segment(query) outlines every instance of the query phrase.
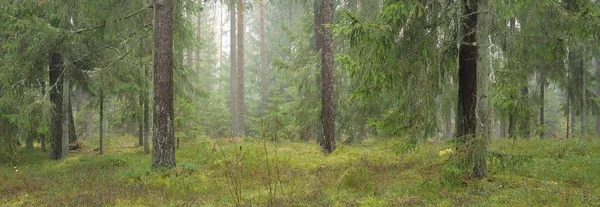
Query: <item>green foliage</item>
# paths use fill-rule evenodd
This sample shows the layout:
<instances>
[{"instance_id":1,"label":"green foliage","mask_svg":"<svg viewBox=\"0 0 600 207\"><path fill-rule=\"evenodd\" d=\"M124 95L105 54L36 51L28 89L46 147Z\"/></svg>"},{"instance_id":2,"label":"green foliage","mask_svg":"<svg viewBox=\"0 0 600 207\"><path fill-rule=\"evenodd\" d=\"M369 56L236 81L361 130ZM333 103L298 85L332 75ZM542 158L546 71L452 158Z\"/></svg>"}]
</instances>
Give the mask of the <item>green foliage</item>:
<instances>
[{"instance_id":1,"label":"green foliage","mask_svg":"<svg viewBox=\"0 0 600 207\"><path fill-rule=\"evenodd\" d=\"M600 200L593 195L600 186L596 157L600 155L600 143L595 141L585 142L574 140L549 140L529 139L513 144L511 140L494 140L491 150L508 158L512 155L531 155L530 160L513 165L506 162L511 169L490 168L490 178L476 181L463 179L459 166L453 163L454 150L448 150L449 144L435 142L423 146L421 150L395 155L393 147L397 142L393 140L371 142L367 145L340 146L339 150L328 156L321 154L317 145L312 144L281 141L275 145L267 142L269 161L277 160L280 182L275 201L275 205L324 205L331 206L362 205L366 206L447 205L585 205L598 205ZM124 149L107 147L107 155L76 154L64 160L54 161L43 159L46 155L36 150L34 154L18 152L19 162L14 165L4 165L0 167L1 190L0 202L7 204L42 205L66 205L75 199L90 204L117 205L149 205L159 203L166 205L232 205L232 197L226 193L228 187L220 160L235 158L240 145L222 144L224 156L219 151L212 152L210 144L203 144L203 140L184 145L177 151L178 167L168 170L155 172L149 168L149 155L139 153L139 148ZM267 175L263 142L248 140L241 145L244 150L239 172L242 191L242 202L247 205L268 205ZM125 143L134 144L135 140L128 137L113 137L113 143Z\"/></svg>"}]
</instances>

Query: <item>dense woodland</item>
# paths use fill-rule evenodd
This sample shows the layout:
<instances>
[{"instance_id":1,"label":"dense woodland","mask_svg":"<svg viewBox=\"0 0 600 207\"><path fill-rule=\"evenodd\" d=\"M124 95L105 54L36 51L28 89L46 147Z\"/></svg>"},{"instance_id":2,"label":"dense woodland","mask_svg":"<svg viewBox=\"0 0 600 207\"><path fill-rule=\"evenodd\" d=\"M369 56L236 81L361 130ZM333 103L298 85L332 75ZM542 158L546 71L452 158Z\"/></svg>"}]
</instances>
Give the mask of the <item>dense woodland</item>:
<instances>
[{"instance_id":1,"label":"dense woodland","mask_svg":"<svg viewBox=\"0 0 600 207\"><path fill-rule=\"evenodd\" d=\"M391 206L438 205L444 206L481 205L600 205L600 80L600 1L588 0L127 0L0 0L0 202L13 206L119 206L146 205L201 206Z\"/></svg>"}]
</instances>

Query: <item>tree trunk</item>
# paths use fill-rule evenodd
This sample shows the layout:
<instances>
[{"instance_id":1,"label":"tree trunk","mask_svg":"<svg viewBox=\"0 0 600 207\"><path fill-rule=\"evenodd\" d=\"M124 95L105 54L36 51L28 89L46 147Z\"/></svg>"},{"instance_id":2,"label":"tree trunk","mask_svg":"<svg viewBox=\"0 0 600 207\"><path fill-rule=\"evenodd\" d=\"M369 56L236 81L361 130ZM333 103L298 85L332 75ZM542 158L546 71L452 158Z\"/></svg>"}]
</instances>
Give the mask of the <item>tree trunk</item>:
<instances>
[{"instance_id":1,"label":"tree trunk","mask_svg":"<svg viewBox=\"0 0 600 207\"><path fill-rule=\"evenodd\" d=\"M259 13L260 47L260 63L261 71L260 75L261 83L261 108L263 118L266 114L268 103L267 105L268 99L268 72L266 52L266 44L265 21L265 9L264 0L259 0Z\"/></svg>"},{"instance_id":2,"label":"tree trunk","mask_svg":"<svg viewBox=\"0 0 600 207\"><path fill-rule=\"evenodd\" d=\"M99 100L99 145L98 152L101 156L103 154L104 144L104 93L103 89L100 89Z\"/></svg>"},{"instance_id":3,"label":"tree trunk","mask_svg":"<svg viewBox=\"0 0 600 207\"><path fill-rule=\"evenodd\" d=\"M597 84L598 84L596 88L596 96L600 96L600 61L600 57L597 57L596 62L596 76ZM600 135L600 112L596 117L596 134L599 135Z\"/></svg>"},{"instance_id":4,"label":"tree trunk","mask_svg":"<svg viewBox=\"0 0 600 207\"><path fill-rule=\"evenodd\" d=\"M143 146L144 142L144 120L144 100L142 95L140 95L139 100L139 104L142 108L138 121L138 146L141 147Z\"/></svg>"},{"instance_id":5,"label":"tree trunk","mask_svg":"<svg viewBox=\"0 0 600 207\"><path fill-rule=\"evenodd\" d=\"M529 138L531 137L530 122L530 117L526 115L519 120L519 128L520 134L522 138ZM526 86L521 88L521 100L525 100L529 99L529 90L528 86ZM527 114L530 115L529 111ZM520 106L523 107L527 107L525 106Z\"/></svg>"},{"instance_id":6,"label":"tree trunk","mask_svg":"<svg viewBox=\"0 0 600 207\"><path fill-rule=\"evenodd\" d=\"M143 139L144 153L148 154L149 152L150 154L149 147L149 142L150 128L150 124L149 120L150 120L149 114L150 116L149 109L149 100L145 98L143 107L144 113L143 121L144 129L144 137ZM148 77L148 69L146 69L146 77Z\"/></svg>"},{"instance_id":7,"label":"tree trunk","mask_svg":"<svg viewBox=\"0 0 600 207\"><path fill-rule=\"evenodd\" d=\"M586 74L585 76L586 71L584 67L584 63L585 51L580 58L579 63L580 74L581 82L581 112L581 138L586 138L587 134L587 115L586 117L587 112L587 108L586 89L587 89L586 82Z\"/></svg>"},{"instance_id":8,"label":"tree trunk","mask_svg":"<svg viewBox=\"0 0 600 207\"><path fill-rule=\"evenodd\" d=\"M324 139L322 143L323 150L327 153L330 153L334 151L336 147L335 140L335 131L334 96L333 73L334 68L333 53L333 42L331 29L328 25L332 24L333 18L333 0L323 0L321 5L322 19L322 23L320 26L322 33L322 68L321 72L322 84L322 95L321 112L322 118Z\"/></svg>"},{"instance_id":9,"label":"tree trunk","mask_svg":"<svg viewBox=\"0 0 600 207\"><path fill-rule=\"evenodd\" d=\"M539 79L540 78L539 82L540 86L540 114L539 125L540 127L539 138L544 138L545 125L544 124L544 115L545 109L544 111L545 101L545 96L546 80L545 73L542 69Z\"/></svg>"},{"instance_id":10,"label":"tree trunk","mask_svg":"<svg viewBox=\"0 0 600 207\"><path fill-rule=\"evenodd\" d=\"M456 121L457 129L456 133L457 143L460 147L474 138L475 134L476 121L475 116L476 101L477 81L477 67L476 63L477 57L477 48L475 45L476 41L477 7L475 1L471 0L464 0L464 14L470 14L462 20L462 27L461 29L463 37L459 50L459 77L458 105Z\"/></svg>"},{"instance_id":11,"label":"tree trunk","mask_svg":"<svg viewBox=\"0 0 600 207\"><path fill-rule=\"evenodd\" d=\"M46 137L44 133L40 133L40 144L43 152L46 152ZM45 81L41 80L41 89L42 97L45 97L45 92L46 94L45 87ZM46 120L42 120L43 125L45 125L47 124Z\"/></svg>"},{"instance_id":12,"label":"tree trunk","mask_svg":"<svg viewBox=\"0 0 600 207\"><path fill-rule=\"evenodd\" d=\"M152 168L170 168L175 167L175 148L174 125L173 90L173 29L174 7L173 0L157 0L154 8L155 12L154 33L154 90L153 141L152 164Z\"/></svg>"},{"instance_id":13,"label":"tree trunk","mask_svg":"<svg viewBox=\"0 0 600 207\"><path fill-rule=\"evenodd\" d=\"M50 100L53 104L51 121L51 131L50 154L50 158L54 160L60 159L64 158L67 154L63 145L63 126L62 128L63 120L63 74L64 72L62 56L58 53L50 53L50 59L49 82L51 86L50 93Z\"/></svg>"},{"instance_id":14,"label":"tree trunk","mask_svg":"<svg viewBox=\"0 0 600 207\"><path fill-rule=\"evenodd\" d=\"M200 40L202 40L202 29L201 31L202 25L202 15L201 15L204 8L201 9L203 10L198 11L197 17L196 30L197 28L196 34L196 38ZM199 46L196 50L196 66L197 74L200 75L200 67L201 69L200 59L201 47ZM219 46L220 48L220 45Z\"/></svg>"},{"instance_id":15,"label":"tree trunk","mask_svg":"<svg viewBox=\"0 0 600 207\"><path fill-rule=\"evenodd\" d=\"M238 97L237 90L237 70L236 63L237 59L236 55L237 49L237 38L236 40L237 34L236 23L235 0L231 0L229 8L230 10L230 90L231 88L230 94L231 98L230 103L230 108L231 116L230 120L231 124L231 136L235 138L238 134L237 132L239 131L237 123L238 119L239 119L237 111L237 95Z\"/></svg>"},{"instance_id":16,"label":"tree trunk","mask_svg":"<svg viewBox=\"0 0 600 207\"><path fill-rule=\"evenodd\" d=\"M66 69L63 75L64 79L63 86L63 106L62 104L63 110L63 121L62 125L63 129L63 140L62 138L63 143L62 147L67 149L62 149L65 150L68 154L70 139L70 121L71 117L69 112L70 112L69 108L70 104L70 82L69 73Z\"/></svg>"},{"instance_id":17,"label":"tree trunk","mask_svg":"<svg viewBox=\"0 0 600 207\"><path fill-rule=\"evenodd\" d=\"M481 123L480 127L484 127L484 129L477 130L476 108L478 91L488 90L486 86L483 90L478 88L478 77L477 68L478 56L477 35L478 13L487 13L487 11L478 11L478 4L476 0L463 0L463 11L467 16L462 19L461 33L463 37L459 50L459 80L457 124L457 143L460 150L466 150L465 159L467 164L473 168L472 177L479 178L485 176L485 139L476 137L476 132L487 133L485 129L489 127L489 123ZM483 9L487 10L487 4L482 4ZM482 50L487 48L481 48Z\"/></svg>"},{"instance_id":18,"label":"tree trunk","mask_svg":"<svg viewBox=\"0 0 600 207\"><path fill-rule=\"evenodd\" d=\"M70 91L69 89L68 106L69 123L68 128L69 126L69 134L68 132L69 138L69 143L73 143L77 142L78 138L77 139L76 129L74 121L73 109L72 105L72 101L70 93Z\"/></svg>"},{"instance_id":19,"label":"tree trunk","mask_svg":"<svg viewBox=\"0 0 600 207\"><path fill-rule=\"evenodd\" d=\"M491 23L490 0L479 0L478 7L477 32L477 41L478 57L476 65L477 67L477 103L476 112L477 124L476 128L477 136L473 143L474 145L470 148L473 159L473 177L478 178L484 177L486 174L486 163L487 143L491 138L491 110L489 96L489 77L491 69L489 57L491 53L490 48L491 43L489 37L491 29Z\"/></svg>"},{"instance_id":20,"label":"tree trunk","mask_svg":"<svg viewBox=\"0 0 600 207\"><path fill-rule=\"evenodd\" d=\"M245 103L244 71L244 42L245 38L244 36L245 32L244 13L244 0L239 0L238 5L238 9L237 30L238 28L237 37L237 82L238 86L237 90L238 94L236 98L237 98L238 132L239 135L245 135Z\"/></svg>"},{"instance_id":21,"label":"tree trunk","mask_svg":"<svg viewBox=\"0 0 600 207\"><path fill-rule=\"evenodd\" d=\"M90 101L86 109L86 135L85 139L88 140L90 140L92 136L93 130L93 117L92 102Z\"/></svg>"}]
</instances>

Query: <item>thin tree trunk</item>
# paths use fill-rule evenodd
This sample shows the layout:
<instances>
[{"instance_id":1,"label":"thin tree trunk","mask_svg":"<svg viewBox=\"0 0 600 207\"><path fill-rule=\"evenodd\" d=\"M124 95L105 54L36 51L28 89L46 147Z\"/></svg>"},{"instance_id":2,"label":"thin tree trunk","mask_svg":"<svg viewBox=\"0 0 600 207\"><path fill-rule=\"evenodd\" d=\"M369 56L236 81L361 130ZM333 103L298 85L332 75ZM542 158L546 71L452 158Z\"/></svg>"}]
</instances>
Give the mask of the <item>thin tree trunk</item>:
<instances>
[{"instance_id":1,"label":"thin tree trunk","mask_svg":"<svg viewBox=\"0 0 600 207\"><path fill-rule=\"evenodd\" d=\"M245 68L244 59L244 43L245 39L244 35L245 33L244 10L244 0L239 0L238 5L238 9L237 30L238 28L237 37L237 80L238 86L237 90L238 94L237 99L238 126L239 130L238 133L241 135L245 135L245 98L244 75L244 66Z\"/></svg>"},{"instance_id":2,"label":"thin tree trunk","mask_svg":"<svg viewBox=\"0 0 600 207\"><path fill-rule=\"evenodd\" d=\"M144 153L148 154L149 152L150 154L149 147L149 141L150 129L150 125L149 100L147 99L144 100L144 106L143 104L144 110L143 124L144 126L144 137L143 139ZM148 71L147 68L146 71ZM145 76L148 77L148 75Z\"/></svg>"},{"instance_id":3,"label":"thin tree trunk","mask_svg":"<svg viewBox=\"0 0 600 207\"><path fill-rule=\"evenodd\" d=\"M334 13L333 0L323 0L321 5L322 19L322 24L320 25L322 33L322 68L321 72L322 84L322 99L321 106L322 104L321 112L322 118L324 139L322 143L323 150L327 153L331 153L336 149L335 136L335 129L334 98L333 71L334 73L333 54L333 42L331 29L328 25L332 24Z\"/></svg>"},{"instance_id":4,"label":"thin tree trunk","mask_svg":"<svg viewBox=\"0 0 600 207\"><path fill-rule=\"evenodd\" d=\"M544 115L545 109L544 111L545 101L545 95L546 81L545 72L542 70L540 74L540 82L539 80L540 88L540 116L539 123L540 127L539 138L544 138L545 125L544 122Z\"/></svg>"},{"instance_id":5,"label":"thin tree trunk","mask_svg":"<svg viewBox=\"0 0 600 207\"><path fill-rule=\"evenodd\" d=\"M585 73L586 73L584 66L584 57L585 51L580 58L579 63L580 74L581 82L581 138L586 138L587 134L587 104L586 93L587 89L586 82L586 77Z\"/></svg>"},{"instance_id":6,"label":"thin tree trunk","mask_svg":"<svg viewBox=\"0 0 600 207\"><path fill-rule=\"evenodd\" d=\"M522 117L519 121L519 128L520 134L522 137L523 138L529 138L531 137L530 122L530 117L528 116L524 116L526 117ZM524 100L528 100L529 98L529 90L528 86L526 86L521 88L521 99ZM524 107L526 106L521 106ZM529 114L531 113L526 113Z\"/></svg>"},{"instance_id":7,"label":"thin tree trunk","mask_svg":"<svg viewBox=\"0 0 600 207\"><path fill-rule=\"evenodd\" d=\"M259 13L260 47L260 59L261 71L260 75L261 83L261 104L262 116L266 115L268 104L267 105L268 97L268 72L266 52L266 44L265 21L265 9L264 0L259 0Z\"/></svg>"},{"instance_id":8,"label":"thin tree trunk","mask_svg":"<svg viewBox=\"0 0 600 207\"><path fill-rule=\"evenodd\" d=\"M50 156L51 159L55 160L64 158L67 154L63 145L63 128L62 126L64 117L63 114L63 79L64 72L62 56L58 53L50 53L50 59L49 82L51 86L50 93L50 100L53 105L52 109L51 128Z\"/></svg>"},{"instance_id":9,"label":"thin tree trunk","mask_svg":"<svg viewBox=\"0 0 600 207\"><path fill-rule=\"evenodd\" d=\"M366 125L365 112L365 107L360 107L358 113L358 118L357 122L358 128L358 141L359 143L364 141L366 139L367 135Z\"/></svg>"},{"instance_id":10,"label":"thin tree trunk","mask_svg":"<svg viewBox=\"0 0 600 207\"><path fill-rule=\"evenodd\" d=\"M144 100L142 95L140 95L139 100L139 104L142 108L142 110L138 120L138 146L141 147L143 146L144 142L144 120Z\"/></svg>"},{"instance_id":11,"label":"thin tree trunk","mask_svg":"<svg viewBox=\"0 0 600 207\"><path fill-rule=\"evenodd\" d=\"M155 12L154 31L154 90L153 141L152 164L152 168L170 168L175 167L175 148L174 125L173 90L173 31L174 7L173 0L157 0L154 8Z\"/></svg>"},{"instance_id":12,"label":"thin tree trunk","mask_svg":"<svg viewBox=\"0 0 600 207\"><path fill-rule=\"evenodd\" d=\"M69 105L70 99L70 83L69 72L65 71L63 75L64 79L63 92L63 117L64 117L62 125L63 129L63 137L62 142L63 140L62 146L67 153L68 154L70 139L70 128L69 126L71 117L69 112L70 112L69 108L70 104Z\"/></svg>"},{"instance_id":13,"label":"thin tree trunk","mask_svg":"<svg viewBox=\"0 0 600 207\"><path fill-rule=\"evenodd\" d=\"M46 137L44 133L40 133L40 144L43 152L46 152ZM45 97L45 92L46 94L45 87L45 81L43 80L41 80L41 89L42 97ZM44 120L42 120L42 124L45 125L48 123Z\"/></svg>"},{"instance_id":14,"label":"thin tree trunk","mask_svg":"<svg viewBox=\"0 0 600 207\"><path fill-rule=\"evenodd\" d=\"M93 115L92 104L91 100L88 104L88 107L86 107L86 135L85 139L88 140L90 140L92 136L93 130Z\"/></svg>"},{"instance_id":15,"label":"thin tree trunk","mask_svg":"<svg viewBox=\"0 0 600 207\"><path fill-rule=\"evenodd\" d=\"M70 91L69 89L68 106L69 124L69 143L73 143L77 142L78 138L77 137L73 111L71 95L70 96Z\"/></svg>"},{"instance_id":16,"label":"thin tree trunk","mask_svg":"<svg viewBox=\"0 0 600 207\"><path fill-rule=\"evenodd\" d=\"M600 61L600 57L597 57L596 62L596 76L597 84L598 84L596 88L596 96L600 96ZM596 117L596 134L599 135L600 135L600 112Z\"/></svg>"},{"instance_id":17,"label":"thin tree trunk","mask_svg":"<svg viewBox=\"0 0 600 207\"><path fill-rule=\"evenodd\" d=\"M231 0L230 3L230 48L230 90L231 88L230 94L231 98L230 103L230 108L231 116L230 120L231 124L231 136L236 137L239 131L237 123L238 119L237 107L237 95L238 97L237 88L237 69L236 65L237 57L236 58L237 47L236 32L237 34L236 23L235 0Z\"/></svg>"},{"instance_id":18,"label":"thin tree trunk","mask_svg":"<svg viewBox=\"0 0 600 207\"><path fill-rule=\"evenodd\" d=\"M197 28L196 34L196 38L202 41L202 29L201 31L202 25L202 13L203 9L199 11L198 12L197 17L196 30ZM199 46L196 50L196 66L197 74L200 75L201 65L200 57L201 47Z\"/></svg>"},{"instance_id":19,"label":"thin tree trunk","mask_svg":"<svg viewBox=\"0 0 600 207\"><path fill-rule=\"evenodd\" d=\"M100 89L99 100L99 145L98 152L101 156L103 154L104 150L104 105L104 93L103 89Z\"/></svg>"},{"instance_id":20,"label":"thin tree trunk","mask_svg":"<svg viewBox=\"0 0 600 207\"><path fill-rule=\"evenodd\" d=\"M478 7L477 32L477 41L478 57L476 65L477 67L477 109L476 113L477 123L476 130L477 136L473 144L470 148L473 159L473 177L478 178L484 177L487 174L486 167L487 141L491 140L491 120L492 120L489 96L489 75L491 70L489 57L491 52L489 48L491 44L489 37L491 29L491 19L490 4L489 0L479 0Z\"/></svg>"}]
</instances>

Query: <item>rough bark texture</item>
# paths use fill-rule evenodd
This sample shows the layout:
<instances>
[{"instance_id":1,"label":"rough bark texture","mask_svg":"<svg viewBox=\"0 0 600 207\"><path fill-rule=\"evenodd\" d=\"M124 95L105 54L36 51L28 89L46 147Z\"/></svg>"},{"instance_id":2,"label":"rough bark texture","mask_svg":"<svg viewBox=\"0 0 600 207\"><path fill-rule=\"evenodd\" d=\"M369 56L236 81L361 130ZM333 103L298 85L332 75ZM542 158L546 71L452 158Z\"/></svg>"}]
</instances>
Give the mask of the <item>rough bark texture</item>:
<instances>
[{"instance_id":1,"label":"rough bark texture","mask_svg":"<svg viewBox=\"0 0 600 207\"><path fill-rule=\"evenodd\" d=\"M62 56L58 53L50 53L50 59L49 82L51 86L50 91L50 100L53 105L52 109L51 126L50 156L50 158L55 160L64 158L67 153L64 149L63 144L63 130L62 126L63 120L63 80L62 76L64 72Z\"/></svg>"},{"instance_id":2,"label":"rough bark texture","mask_svg":"<svg viewBox=\"0 0 600 207\"><path fill-rule=\"evenodd\" d=\"M157 0L154 6L155 13L154 32L154 85L153 136L152 167L157 168L170 168L175 167L175 148L174 125L173 90L173 21L174 17L173 14L174 7L173 0Z\"/></svg>"},{"instance_id":3,"label":"rough bark texture","mask_svg":"<svg viewBox=\"0 0 600 207\"><path fill-rule=\"evenodd\" d=\"M330 153L334 151L336 147L335 138L335 129L334 124L335 120L334 107L334 100L333 93L334 95L333 74L333 42L331 30L329 26L324 26L331 24L333 19L333 0L323 0L321 5L322 17L321 32L322 30L322 71L321 69L322 87L321 112L322 118L324 139L321 143L323 149L326 153Z\"/></svg>"},{"instance_id":4,"label":"rough bark texture","mask_svg":"<svg viewBox=\"0 0 600 207\"><path fill-rule=\"evenodd\" d=\"M458 99L458 107L456 119L457 130L456 131L457 143L459 146L464 144L473 139L475 135L476 120L475 115L477 83L477 66L476 64L477 58L476 33L477 16L476 12L477 10L476 1L472 0L463 0L463 13L469 15L462 19L461 28L463 38L459 50L459 71L458 80L459 84Z\"/></svg>"},{"instance_id":5,"label":"rough bark texture","mask_svg":"<svg viewBox=\"0 0 600 207\"><path fill-rule=\"evenodd\" d=\"M103 89L100 89L99 102L99 144L98 153L102 155L104 151L103 148L104 150L103 144L104 146L104 94Z\"/></svg>"},{"instance_id":6,"label":"rough bark texture","mask_svg":"<svg viewBox=\"0 0 600 207\"><path fill-rule=\"evenodd\" d=\"M492 120L489 96L489 77L491 69L490 66L490 45L489 36L492 22L491 21L490 7L489 0L478 0L478 10L477 37L478 56L477 63L477 108L476 112L477 124L476 128L477 136L470 148L473 161L473 177L478 178L484 177L486 174L486 161L487 143L491 138L491 120Z\"/></svg>"},{"instance_id":7,"label":"rough bark texture","mask_svg":"<svg viewBox=\"0 0 600 207\"><path fill-rule=\"evenodd\" d=\"M237 29L238 29L237 36L237 82L238 86L237 91L238 94L236 98L237 100L237 110L238 120L237 118L238 132L236 132L240 135L245 135L245 98L244 75L244 66L245 68L244 59L244 42L245 38L244 36L245 32L244 13L244 0L239 0L238 4L238 8Z\"/></svg>"},{"instance_id":8,"label":"rough bark texture","mask_svg":"<svg viewBox=\"0 0 600 207\"><path fill-rule=\"evenodd\" d=\"M265 21L265 9L264 0L259 0L259 13L260 47L260 64L261 70L260 74L261 86L261 105L262 115L265 116L267 111L268 103L267 104L268 98L268 89L269 83L268 76L268 72L266 52L266 44Z\"/></svg>"},{"instance_id":9,"label":"rough bark texture","mask_svg":"<svg viewBox=\"0 0 600 207\"><path fill-rule=\"evenodd\" d=\"M236 25L236 19L235 4L234 0L231 0L230 11L230 94L231 98L230 103L230 109L231 115L230 119L231 127L231 136L235 138L238 134L238 128L237 121L238 119L236 103L237 105L237 69L236 65L237 59L236 55L237 49L237 45L236 32L237 34Z\"/></svg>"}]
</instances>

